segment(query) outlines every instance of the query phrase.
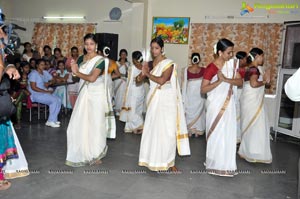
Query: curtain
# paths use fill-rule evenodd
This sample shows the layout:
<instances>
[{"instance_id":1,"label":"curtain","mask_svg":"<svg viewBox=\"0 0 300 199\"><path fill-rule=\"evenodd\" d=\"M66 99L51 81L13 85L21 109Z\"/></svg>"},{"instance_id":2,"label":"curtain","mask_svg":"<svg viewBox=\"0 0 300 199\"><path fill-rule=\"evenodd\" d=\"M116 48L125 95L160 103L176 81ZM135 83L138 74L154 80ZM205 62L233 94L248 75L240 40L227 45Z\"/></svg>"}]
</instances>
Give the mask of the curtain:
<instances>
[{"instance_id":1,"label":"curtain","mask_svg":"<svg viewBox=\"0 0 300 199\"><path fill-rule=\"evenodd\" d=\"M95 33L95 24L89 23L82 24L66 23L35 23L33 33L32 40L32 44L39 53L43 56L43 49L44 45L49 45L53 49L57 47L62 50L62 55L67 57L70 56L70 51L71 47L75 46L79 48L79 53L82 54L83 52L83 38L85 34L90 33Z\"/></svg>"},{"instance_id":2,"label":"curtain","mask_svg":"<svg viewBox=\"0 0 300 199\"><path fill-rule=\"evenodd\" d=\"M270 88L266 89L266 93L271 94L276 94L277 79L278 67L280 60L280 53L282 38L283 24L276 23L266 24L268 23L256 24L244 24L230 23L226 24L222 23L217 24L197 23L191 23L191 37L189 49L189 56L194 52L198 52L201 56L201 61L204 66L206 66L213 61L213 47L217 42L220 38L226 38L230 40L235 44L234 49L235 52L242 51L249 52L251 48L256 47L261 48L264 52L264 56L265 60L264 65L265 68L271 68L271 84Z\"/></svg>"}]
</instances>

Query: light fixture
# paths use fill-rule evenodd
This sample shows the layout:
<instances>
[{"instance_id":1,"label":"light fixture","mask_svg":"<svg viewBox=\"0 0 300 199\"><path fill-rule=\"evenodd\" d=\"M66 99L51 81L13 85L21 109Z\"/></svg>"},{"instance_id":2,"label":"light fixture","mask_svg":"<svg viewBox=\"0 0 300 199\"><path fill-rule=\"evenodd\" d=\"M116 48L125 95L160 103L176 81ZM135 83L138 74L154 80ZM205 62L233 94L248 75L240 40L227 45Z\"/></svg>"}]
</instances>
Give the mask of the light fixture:
<instances>
[{"instance_id":1,"label":"light fixture","mask_svg":"<svg viewBox=\"0 0 300 199\"><path fill-rule=\"evenodd\" d=\"M84 19L87 17L83 16L44 16L41 18L46 19Z\"/></svg>"}]
</instances>

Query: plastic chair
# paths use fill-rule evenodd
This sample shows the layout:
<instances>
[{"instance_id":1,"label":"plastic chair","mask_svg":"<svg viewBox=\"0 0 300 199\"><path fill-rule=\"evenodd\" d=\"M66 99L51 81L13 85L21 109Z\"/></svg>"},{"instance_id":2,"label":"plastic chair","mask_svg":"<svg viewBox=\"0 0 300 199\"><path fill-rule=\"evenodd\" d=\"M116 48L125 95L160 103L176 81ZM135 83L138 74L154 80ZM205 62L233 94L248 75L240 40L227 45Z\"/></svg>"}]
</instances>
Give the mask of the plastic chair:
<instances>
[{"instance_id":1,"label":"plastic chair","mask_svg":"<svg viewBox=\"0 0 300 199\"><path fill-rule=\"evenodd\" d=\"M32 119L32 108L37 108L38 110L38 120L40 120L40 114L41 108L45 107L44 108L44 115L46 120L47 116L47 105L36 102L32 102L29 96L28 95L27 103L27 107L29 110L29 120L31 123Z\"/></svg>"}]
</instances>

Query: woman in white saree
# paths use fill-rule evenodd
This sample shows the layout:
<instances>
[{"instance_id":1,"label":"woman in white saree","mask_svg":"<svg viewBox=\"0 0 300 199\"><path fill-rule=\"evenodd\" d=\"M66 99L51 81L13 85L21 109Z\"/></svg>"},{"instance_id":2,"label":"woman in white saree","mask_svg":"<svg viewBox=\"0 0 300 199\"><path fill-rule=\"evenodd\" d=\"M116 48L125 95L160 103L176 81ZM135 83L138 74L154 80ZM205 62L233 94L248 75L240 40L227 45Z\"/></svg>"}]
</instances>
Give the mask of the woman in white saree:
<instances>
[{"instance_id":1,"label":"woman in white saree","mask_svg":"<svg viewBox=\"0 0 300 199\"><path fill-rule=\"evenodd\" d=\"M223 38L218 41L214 48L214 52L216 56L214 62L208 65L205 71L201 87L201 93L207 93L206 131L207 144L206 157L206 162L205 162L207 173L215 175L233 177L236 173L237 168L236 163L236 134L237 128L236 111L235 100L233 94L235 88L242 85L242 80L237 72L236 62L232 59L233 55L233 50L234 44L230 41Z\"/></svg>"},{"instance_id":2,"label":"woman in white saree","mask_svg":"<svg viewBox=\"0 0 300 199\"><path fill-rule=\"evenodd\" d=\"M122 108L119 120L125 122L126 122L124 130L125 133L129 133L140 134L142 133L144 121L143 117L143 113L145 94L145 89L143 83L137 83L136 80L137 76L141 73L143 60L143 54L139 51L134 51L132 54L133 65L129 68L128 73L127 86L125 94Z\"/></svg>"},{"instance_id":3,"label":"woman in white saree","mask_svg":"<svg viewBox=\"0 0 300 199\"><path fill-rule=\"evenodd\" d=\"M258 48L253 48L249 54L249 61L251 62L249 70L245 76L245 81L243 89L241 96L241 117L242 135L242 139L238 153L244 159L249 162L270 163L272 162L272 156L270 146L270 129L269 125L266 111L264 105L265 84L270 82L269 72L267 72L264 74L261 67L264 61L264 55L262 50Z\"/></svg>"},{"instance_id":4,"label":"woman in white saree","mask_svg":"<svg viewBox=\"0 0 300 199\"><path fill-rule=\"evenodd\" d=\"M200 53L192 53L191 59L192 65L188 67L184 68L183 78L182 85L182 89L183 105L184 103L186 121L189 134L190 138L193 134L197 137L204 134L205 128L205 97L201 94L200 89L205 68L199 66L200 60Z\"/></svg>"},{"instance_id":5,"label":"woman in white saree","mask_svg":"<svg viewBox=\"0 0 300 199\"><path fill-rule=\"evenodd\" d=\"M153 171L161 171L171 169L173 171L177 171L175 166L176 146L178 150L179 155L190 155L189 141L181 95L176 73L176 64L171 60L166 58L162 55L164 43L160 36L151 40L151 51L153 59L153 69L149 73L149 68L145 65L142 70L142 74L137 79L139 82L143 77L143 75L149 78L150 82L150 89L147 98L147 112L140 147L139 162L139 166L144 166Z\"/></svg>"},{"instance_id":6,"label":"woman in white saree","mask_svg":"<svg viewBox=\"0 0 300 199\"><path fill-rule=\"evenodd\" d=\"M100 164L103 157L105 157L107 150L106 138L115 138L115 121L112 112L111 102L108 89L107 88L107 81L108 59L96 54L96 40L94 34L87 34L84 38L84 43L87 54L83 56L79 57L77 64L73 61L71 63L72 73L80 78L79 94L73 111L71 117L67 131L67 152L66 165L74 167L77 167L94 164Z\"/></svg>"},{"instance_id":7,"label":"woman in white saree","mask_svg":"<svg viewBox=\"0 0 300 199\"><path fill-rule=\"evenodd\" d=\"M121 77L117 79L114 80L114 84L115 100L115 108L116 116L119 116L123 103L126 88L127 80L127 74L130 64L127 60L127 58L128 54L126 49L121 49L119 54L120 58L117 62L119 72L120 72Z\"/></svg>"},{"instance_id":8,"label":"woman in white saree","mask_svg":"<svg viewBox=\"0 0 300 199\"><path fill-rule=\"evenodd\" d=\"M241 141L241 118L240 111L241 113L240 106L240 97L242 92L243 86L239 86L241 87L237 87L237 91L235 96L236 100L235 99L236 104L237 120L237 143L239 144ZM236 58L238 59L238 63L239 67L238 66L238 71L241 76L242 79L244 79L244 76L247 69L247 53L243 51L240 51L236 53Z\"/></svg>"}]
</instances>

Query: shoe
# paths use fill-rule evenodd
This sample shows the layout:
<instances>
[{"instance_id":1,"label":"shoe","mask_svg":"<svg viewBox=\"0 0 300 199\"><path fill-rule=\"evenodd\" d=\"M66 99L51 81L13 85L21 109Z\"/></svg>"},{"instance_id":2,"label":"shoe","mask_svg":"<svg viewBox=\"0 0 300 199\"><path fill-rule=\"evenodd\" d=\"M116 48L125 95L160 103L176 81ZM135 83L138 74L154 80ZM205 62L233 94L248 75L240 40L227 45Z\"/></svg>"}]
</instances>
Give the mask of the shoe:
<instances>
[{"instance_id":1,"label":"shoe","mask_svg":"<svg viewBox=\"0 0 300 199\"><path fill-rule=\"evenodd\" d=\"M54 123L60 125L62 123L59 121L57 121Z\"/></svg>"},{"instance_id":2,"label":"shoe","mask_svg":"<svg viewBox=\"0 0 300 199\"><path fill-rule=\"evenodd\" d=\"M60 127L60 125L55 123L56 122L51 122L47 121L46 123L46 127L47 126L55 128Z\"/></svg>"}]
</instances>

